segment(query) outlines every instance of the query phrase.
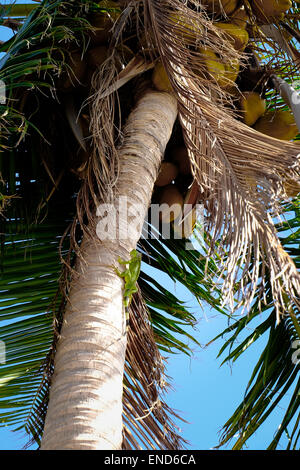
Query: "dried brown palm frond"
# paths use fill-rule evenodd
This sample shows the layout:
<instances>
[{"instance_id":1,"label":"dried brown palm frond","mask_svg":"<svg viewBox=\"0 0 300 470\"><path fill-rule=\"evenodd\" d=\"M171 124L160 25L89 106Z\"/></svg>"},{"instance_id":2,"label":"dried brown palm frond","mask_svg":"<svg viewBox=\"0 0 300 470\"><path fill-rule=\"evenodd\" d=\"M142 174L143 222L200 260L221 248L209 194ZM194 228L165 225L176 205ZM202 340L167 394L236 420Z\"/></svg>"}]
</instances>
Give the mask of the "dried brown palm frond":
<instances>
[{"instance_id":1,"label":"dried brown palm frond","mask_svg":"<svg viewBox=\"0 0 300 470\"><path fill-rule=\"evenodd\" d=\"M133 297L130 307L130 325L128 331L124 375L123 408L123 449L166 449L170 450L181 449L187 441L181 438L179 430L172 419L184 421L163 401L163 396L169 387L165 373L165 365L155 340L147 308L139 290ZM60 334L64 309L65 301L64 299L59 307L53 324L54 334L52 345L42 367L43 377L36 393L36 398L27 420L27 427L32 436L26 447L40 440L43 431L49 397L49 391L54 369L54 360L57 342ZM68 281L62 278L62 286L64 290ZM65 268L65 276L68 277L69 269Z\"/></svg>"},{"instance_id":2,"label":"dried brown palm frond","mask_svg":"<svg viewBox=\"0 0 300 470\"><path fill-rule=\"evenodd\" d=\"M291 110L293 114L296 124L300 133L300 107L299 109L300 96L299 92L291 85L287 82L283 80L275 75L272 75L271 78L275 88L282 98L283 100Z\"/></svg>"},{"instance_id":3,"label":"dried brown palm frond","mask_svg":"<svg viewBox=\"0 0 300 470\"><path fill-rule=\"evenodd\" d=\"M146 71L152 67L157 57L155 38L152 31L146 26L149 21L147 13L142 20L139 7L144 2L131 1L127 5L112 29L111 39L108 58L96 72L92 80L92 91L89 99L90 107L90 126L92 138L92 147L87 170L87 177L80 191L78 199L78 218L83 230L91 234L93 233L92 225L94 209L101 201L109 202L113 192L118 173L118 156L116 148L122 137L121 129L123 120L120 103L118 98L117 89L131 78ZM120 61L118 46L122 45L122 35L128 22L136 22L137 37L145 34L150 53L149 55L145 54L145 58L136 55L120 72L118 65ZM233 60L237 60L239 56L224 40L223 45L226 50L230 51ZM216 83L210 87L222 99L225 95ZM211 43L217 52L219 45L211 39ZM206 19L202 19L203 25L206 27L211 23ZM203 68L200 62L196 61L193 66ZM214 27L214 37L219 34ZM190 22L192 29L194 28L194 23Z\"/></svg>"},{"instance_id":4,"label":"dried brown palm frond","mask_svg":"<svg viewBox=\"0 0 300 470\"><path fill-rule=\"evenodd\" d=\"M90 122L89 126L91 138L88 153L88 158L85 167L85 175L76 202L77 209L76 216L71 229L71 244L79 256L80 252L76 239L76 228L78 224L86 235L94 237L95 235L94 213L100 202L110 202L113 195L113 188L116 181L118 170L118 155L116 147L116 142L121 131L120 116L120 106L116 114L115 106L116 92L100 98L104 91L108 88L113 85L118 74L117 60L113 51L100 68L100 72L96 72L92 79L92 86L98 87L99 92L95 93L92 92L88 102L91 103Z\"/></svg>"},{"instance_id":5,"label":"dried brown palm frond","mask_svg":"<svg viewBox=\"0 0 300 470\"><path fill-rule=\"evenodd\" d=\"M293 9L286 12L283 19L279 16L271 19L266 16L266 21L258 21L255 10L253 7L253 2L247 0L243 0L243 4L248 16L248 30L250 34L250 41L252 49L256 51L258 57L263 59L275 71L280 70L281 75L291 80L297 77L299 69L299 57L297 60L297 45L295 49L294 39L299 41L298 23L299 15L294 13Z\"/></svg>"},{"instance_id":6,"label":"dried brown palm frond","mask_svg":"<svg viewBox=\"0 0 300 470\"><path fill-rule=\"evenodd\" d=\"M299 24L293 25L295 24L288 22L290 21L282 21L281 23L280 21L280 26L288 33L290 37L296 39L299 43L300 41L300 33L298 29L296 28L299 28ZM299 13L297 16L297 23L299 20Z\"/></svg>"},{"instance_id":7,"label":"dried brown palm frond","mask_svg":"<svg viewBox=\"0 0 300 470\"><path fill-rule=\"evenodd\" d=\"M149 41L158 52L167 72L179 105L179 117L191 161L194 176L201 190L201 199L207 212L207 229L212 232L211 254L218 244L220 254L229 252L229 257L223 257L222 276L227 272L223 288L226 300L233 305L233 285L240 280L240 297L248 307L254 295L260 274L257 266L262 261L262 270L270 269L275 298L277 299L278 317L281 312L281 291L283 285L288 291L296 303L300 284L298 275L293 264L281 249L269 214L277 215L277 199L284 194L284 181L299 179L298 145L277 140L257 132L237 120L231 110L230 80L224 88L213 76L207 76L201 49L208 48L217 54L223 63L233 65L239 60L243 66L244 55L235 50L226 37L214 24L195 1L193 9L188 8L187 3L179 0L143 0L145 34ZM118 156L116 148L121 138L122 119L117 93L107 94L107 90L113 90L119 73L117 65L117 47L113 47L109 57L94 77L93 85L97 91L92 95L91 118L91 129L93 137L93 149L88 166L88 174L78 198L79 222L85 230L89 230L86 222L93 220L94 209L101 200L110 201L118 174ZM140 22L135 7L141 2L130 2L115 26L112 44L117 45L122 36L122 30L133 11ZM249 266L254 266L250 275ZM244 262L244 269L239 268Z\"/></svg>"},{"instance_id":8,"label":"dried brown palm frond","mask_svg":"<svg viewBox=\"0 0 300 470\"><path fill-rule=\"evenodd\" d=\"M277 201L279 196L284 194L283 183L287 178L299 179L299 145L288 142L283 142L259 133L235 119L226 109L226 93L212 80L199 79L191 70L191 63L196 63L201 68L201 55L182 42L183 24L192 25L194 20L204 29L203 37L207 46L216 51L225 63L239 59L238 55L204 15L190 10L185 3L178 0L145 0L145 8L149 24L153 30L162 60L178 100L179 116L190 157L194 176L202 190L201 199L206 209L207 221L207 228L212 234L210 254L216 249L221 256L222 264L223 289L226 301L233 305L233 298L239 295L245 306L249 306L255 294L260 276L259 263L262 262L262 272L269 268L278 317L284 312L283 291L288 292L293 302L298 303L298 294L300 286L300 278L292 261L280 246L271 218L270 213L277 214ZM181 24L174 26L173 13L180 15ZM240 280L239 293L233 293L234 284Z\"/></svg>"},{"instance_id":9,"label":"dried brown palm frond","mask_svg":"<svg viewBox=\"0 0 300 470\"><path fill-rule=\"evenodd\" d=\"M268 25L262 25L259 29L263 36L262 37L265 43L272 46L277 48L281 53L285 53L288 58L292 61L293 70L299 70L299 57L298 52L291 43L287 39L286 35L284 33L285 31L279 28L272 24Z\"/></svg>"},{"instance_id":10,"label":"dried brown palm frond","mask_svg":"<svg viewBox=\"0 0 300 470\"><path fill-rule=\"evenodd\" d=\"M1 26L7 27L11 29L12 31L16 31L21 27L22 23L21 23L17 20L13 18L7 18L2 21Z\"/></svg>"},{"instance_id":11,"label":"dried brown palm frond","mask_svg":"<svg viewBox=\"0 0 300 470\"><path fill-rule=\"evenodd\" d=\"M130 308L130 326L128 333L124 379L123 404L124 437L123 444L123 449L166 449L173 450L182 448L186 441L180 437L178 427L173 423L172 416L177 420L179 416L172 411L163 400L162 396L168 387L167 379L164 372L165 366L155 340L147 309L139 291L133 298Z\"/></svg>"}]
</instances>

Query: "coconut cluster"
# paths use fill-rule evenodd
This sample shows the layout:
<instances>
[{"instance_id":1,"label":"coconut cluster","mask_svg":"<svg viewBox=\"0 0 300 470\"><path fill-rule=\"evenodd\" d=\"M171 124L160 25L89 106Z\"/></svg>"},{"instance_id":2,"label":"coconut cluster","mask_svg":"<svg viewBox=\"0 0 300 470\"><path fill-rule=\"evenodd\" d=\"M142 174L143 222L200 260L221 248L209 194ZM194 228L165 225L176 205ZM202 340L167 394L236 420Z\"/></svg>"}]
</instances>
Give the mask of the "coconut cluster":
<instances>
[{"instance_id":1,"label":"coconut cluster","mask_svg":"<svg viewBox=\"0 0 300 470\"><path fill-rule=\"evenodd\" d=\"M292 2L289 0L249 0L249 3L253 12L257 19L259 21L263 24L272 23L277 20L282 20L285 14L292 6ZM239 4L239 0L202 0L202 5L206 6L208 11L218 15L224 15L230 16L236 11Z\"/></svg>"},{"instance_id":2,"label":"coconut cluster","mask_svg":"<svg viewBox=\"0 0 300 470\"><path fill-rule=\"evenodd\" d=\"M160 204L160 219L162 223L170 224L171 223L175 233L180 237L188 238L191 234L196 224L196 209L193 203L195 203L197 198L191 199L192 185L193 179L188 151L183 142L177 143L171 138L170 143L166 150L165 158L161 165L155 185L153 197L153 202Z\"/></svg>"},{"instance_id":3,"label":"coconut cluster","mask_svg":"<svg viewBox=\"0 0 300 470\"><path fill-rule=\"evenodd\" d=\"M108 47L111 36L111 31L115 22L116 22L122 11L117 1L109 0L103 0L99 4L108 9L95 14L89 19L91 26L87 39L88 47L84 53L80 50L71 47L66 56L66 69L59 80L57 86L60 91L66 92L73 91L75 87L83 87L87 89L90 87L92 75L103 63L108 58ZM133 57L133 53L127 46L120 47L119 53L120 57L119 69L122 69L126 60L127 62Z\"/></svg>"},{"instance_id":4,"label":"coconut cluster","mask_svg":"<svg viewBox=\"0 0 300 470\"><path fill-rule=\"evenodd\" d=\"M240 110L240 117L248 125L257 128L260 132L286 140L293 140L298 133L297 127L291 112L287 111L266 112L266 102L263 88L260 92L256 91L260 78L258 70L251 83L251 70L247 69L241 73L240 65L238 61L229 64L223 62L214 51L207 47L202 46L198 48L203 66L198 74L200 78L210 78L217 82L219 86L232 94L235 107ZM201 2L212 15L216 27L221 31L236 50L243 53L246 49L249 41L249 34L247 30L249 19L245 6L239 6L241 2L237 0L205 0ZM252 12L260 23L268 23L281 20L286 12L291 8L292 4L289 0L252 0L250 2ZM162 63L158 62L155 67L152 76L152 81L155 88L161 91L172 92L172 86ZM182 39L190 39L191 35L201 35L201 31L196 26L191 29L189 24L188 32ZM171 20L178 26L184 26L181 18L174 14Z\"/></svg>"},{"instance_id":5,"label":"coconut cluster","mask_svg":"<svg viewBox=\"0 0 300 470\"><path fill-rule=\"evenodd\" d=\"M266 110L266 101L259 93L252 91L248 92L244 92L242 97L240 100L240 107L242 111L242 117L244 122L258 131L262 133L281 140L285 140L289 141L295 139L299 132L293 115L291 111L278 109L276 110Z\"/></svg>"},{"instance_id":6,"label":"coconut cluster","mask_svg":"<svg viewBox=\"0 0 300 470\"><path fill-rule=\"evenodd\" d=\"M244 52L249 41L249 33L247 30L249 23L248 9L238 0L203 0L201 3L211 15L215 25L222 32L225 37L237 51ZM202 46L197 49L201 55L203 68L198 73L200 77L211 79L217 82L220 87L225 89L230 90L238 78L240 71L240 64L238 61L229 64L223 62L216 52L208 47ZM250 0L249 4L252 14L255 17L258 24L267 24L282 20L285 14L292 6L291 0ZM177 31L182 27L182 41L191 41L202 35L203 31L200 30L198 25L185 25L180 15L173 13L170 19L176 25ZM153 74L153 82L156 88L161 91L171 91L172 87L165 72L161 63L158 63Z\"/></svg>"},{"instance_id":7,"label":"coconut cluster","mask_svg":"<svg viewBox=\"0 0 300 470\"><path fill-rule=\"evenodd\" d=\"M216 53L210 49L203 46L198 48L202 58L202 63L205 74L203 78L211 78L217 82L219 86L232 94L235 107L239 112L239 117L245 124L254 128L261 133L284 140L293 140L299 132L292 113L287 110L267 110L267 103L264 93L266 87L258 86L263 74L260 70L246 69L241 72L239 63L231 64L223 63ZM191 202L191 192L194 186L188 153L187 149L183 145L174 148L168 155L168 160L163 161L156 183L156 196L160 204L175 205L178 209L178 213L168 211L162 212L161 218L163 222L172 223L176 231L187 237L192 233L196 220L195 210L189 213L190 227L185 233L181 228L182 212L179 208L187 202ZM201 2L212 15L216 25L236 50L242 52L246 50L249 40L249 34L247 30L249 19L246 9L238 0L207 0ZM293 4L288 0L251 0L250 4L252 12L256 17L258 24L266 24L281 20ZM172 92L172 86L162 62L158 61L154 69L152 75L153 86L160 91ZM192 35L196 36L202 34L198 27L189 25L186 33L182 33L182 40L190 40ZM172 20L176 26L184 28L183 21L179 16L174 14Z\"/></svg>"},{"instance_id":8,"label":"coconut cluster","mask_svg":"<svg viewBox=\"0 0 300 470\"><path fill-rule=\"evenodd\" d=\"M291 112L284 110L268 111L264 86L259 87L262 71L241 67L239 61L225 64L215 51L205 46L204 33L198 23L185 25L182 17L174 12L169 18L176 28L177 36L181 34L180 40L197 48L202 71L192 69L200 78L215 80L219 86L231 95L235 110L239 112L239 117L245 124L254 128L258 131L283 140L293 140L299 132ZM72 47L66 56L67 70L58 78L57 89L64 93L74 92L74 88L80 92L82 102L89 94L92 76L107 58L112 27L122 12L122 8L116 0L102 0L101 4L106 8L89 19L92 26L87 42L88 46L84 53ZM195 203L196 198L190 197L194 189L194 184L188 152L182 139L168 146L168 147L157 178L153 198L160 204L165 204L166 208L174 205L174 211L161 210L161 222L173 224L174 230L187 238L192 232L197 217L194 209L188 214L189 222L188 229L182 227L182 209L186 203ZM203 0L201 3L207 10L216 27L238 52L248 52L249 38L251 34L249 11L257 18L257 24L265 24L280 21L292 5L289 0L251 0L245 3L238 0ZM141 35L138 43L129 41L133 34L128 34L128 38L118 48L119 65L120 71L139 53L147 54L147 40ZM173 93L173 87L161 61L157 61L152 70L147 72L147 78L151 80L153 88L162 91ZM80 151L76 172L80 177L88 157L87 152ZM82 114L79 119L84 137L89 135L89 114Z\"/></svg>"}]
</instances>

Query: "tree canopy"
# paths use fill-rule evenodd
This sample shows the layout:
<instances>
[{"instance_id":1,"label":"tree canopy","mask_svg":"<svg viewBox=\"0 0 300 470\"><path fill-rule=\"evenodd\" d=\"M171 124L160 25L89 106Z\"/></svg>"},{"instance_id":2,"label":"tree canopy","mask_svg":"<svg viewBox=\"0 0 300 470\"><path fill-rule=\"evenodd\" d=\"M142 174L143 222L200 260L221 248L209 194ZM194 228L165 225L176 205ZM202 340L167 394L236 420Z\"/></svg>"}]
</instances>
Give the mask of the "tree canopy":
<instances>
[{"instance_id":1,"label":"tree canopy","mask_svg":"<svg viewBox=\"0 0 300 470\"><path fill-rule=\"evenodd\" d=\"M42 435L57 339L68 297L69 284L83 234L92 235L94 211L99 202L107 200L118 177L118 149L122 144L122 130L131 110L147 87L174 94L178 103L178 116L163 161L179 167L175 182L185 202L202 205L205 216L194 225L192 249L186 250L187 240L175 237L176 226L172 223L171 238L164 238L156 226L157 238L142 237L137 245L144 261L138 283L139 289L132 302L124 379L124 448L176 448L185 445L177 430L177 416L168 406L163 394L168 385L162 355L166 352L192 353L193 338L188 331L198 321L183 301L147 273L146 264L184 286L199 302L208 304L230 319L229 327L217 337L227 337L219 354L227 352L224 361L234 361L263 334L268 338L267 344L254 368L243 401L225 425L220 446L239 434L234 449L242 448L290 389L292 395L286 414L269 447L275 450L284 431L289 435L288 448L297 448L299 436L299 364L293 360L295 341L300 340L299 311L299 139L294 101L299 104L299 95L291 87L299 76L299 2L293 1L285 10L269 15L259 0L229 2L220 10L217 2L184 1L180 0L84 1L45 0L38 4L2 6L1 22L14 30L14 35L1 45L0 80L5 84L6 100L0 103L1 135L0 148L1 268L0 291L1 340L6 344L6 363L1 366L1 423L24 429L39 443ZM279 137L280 124L274 136L266 127L285 112L295 120L291 124L294 135ZM246 123L248 96L260 99L261 113ZM174 156L178 148L184 148L188 159L188 169L184 171ZM152 197L153 204L162 200L163 187L156 185ZM262 322L244 337L248 326L260 316ZM161 406L143 419L137 420L157 402ZM286 220L281 224L276 221L286 214Z\"/></svg>"}]
</instances>

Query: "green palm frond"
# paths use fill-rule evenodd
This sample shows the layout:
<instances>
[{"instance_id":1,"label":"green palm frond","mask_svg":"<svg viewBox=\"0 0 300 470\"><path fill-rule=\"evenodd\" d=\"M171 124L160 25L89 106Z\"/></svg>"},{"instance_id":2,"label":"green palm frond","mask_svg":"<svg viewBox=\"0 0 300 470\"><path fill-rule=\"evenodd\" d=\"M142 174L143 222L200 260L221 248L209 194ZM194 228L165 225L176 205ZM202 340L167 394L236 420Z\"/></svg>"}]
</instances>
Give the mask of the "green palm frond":
<instances>
[{"instance_id":1,"label":"green palm frond","mask_svg":"<svg viewBox=\"0 0 300 470\"><path fill-rule=\"evenodd\" d=\"M16 92L24 96L30 105L21 112L13 99L8 101L2 112L12 120L7 127L6 152L1 154L2 190L5 198L13 194L17 203L7 206L5 215L11 214L11 224L7 220L3 254L3 276L2 283L6 289L7 296L1 305L0 317L4 322L11 317L10 325L3 323L1 335L6 343L9 360L2 372L3 394L1 421L3 425L10 425L15 429L23 428L38 441L43 429L43 421L48 395L47 359L51 353L53 337L53 324L59 323L60 302L58 297L57 310L52 305L57 295L61 270L58 243L66 228L67 223L50 220L48 212L57 211L59 199L66 201L68 207L58 211L64 222L63 214L72 220L75 214L74 202L79 185L69 174L66 156L73 149L72 136L61 116L61 111L55 99L55 82L64 65L64 44L69 40L74 40L77 29L85 25L85 18L75 17L73 22L59 13L56 8L64 6L63 1L43 5L32 12L33 18L21 28L17 36L3 46L7 59L2 63L1 76L7 84L8 98ZM146 269L141 271L140 288L150 316L157 344L162 351L191 353L190 343L196 342L188 330L195 325L196 319L182 301L150 279ZM200 254L194 251L185 252L183 243L151 240L151 243L141 244L145 262L181 284L201 300L209 301L211 305L218 304L217 296L209 297L209 282L204 281L204 262L199 262ZM18 257L11 257L12 241L11 234L16 219L18 223L19 240L28 240L28 245L19 244ZM38 250L40 235L48 225L52 224L44 246ZM29 51L24 47L29 38L37 46ZM23 367L19 366L19 354L24 352L26 359ZM39 225L30 225L36 217ZM16 338L21 338L15 349ZM67 146L61 149L65 138ZM47 115L42 111L47 105ZM8 266L6 260L10 260L12 267ZM55 196L49 197L56 188ZM63 170L63 178L58 179ZM27 234L30 227L30 240ZM18 294L19 301L13 296ZM84 38L81 44L84 50Z\"/></svg>"},{"instance_id":2,"label":"green palm frond","mask_svg":"<svg viewBox=\"0 0 300 470\"><path fill-rule=\"evenodd\" d=\"M26 17L38 6L35 4L15 4L11 3L13 4L9 4L5 5L5 4L0 5L0 15L3 17L18 17L18 18L22 17Z\"/></svg>"},{"instance_id":3,"label":"green palm frond","mask_svg":"<svg viewBox=\"0 0 300 470\"><path fill-rule=\"evenodd\" d=\"M209 276L206 276L206 260L203 254L197 249L186 250L186 244L187 240L183 239L176 240L174 238L162 239L148 239L140 241L141 251L144 255L143 259L153 270L150 277L142 268L139 283L146 303L148 307L157 341L161 349L170 352L175 349L189 353L190 348L182 342L185 336L187 340L197 343L193 337L185 331L185 327L195 327L197 323L195 316L185 308L184 304L168 290L156 281L160 273L169 277L174 283L181 284L199 303L208 305L225 315L225 310L221 308L221 294L216 290L213 280L217 273L217 269L212 261L208 263ZM180 340L175 338L174 334L180 334Z\"/></svg>"},{"instance_id":4,"label":"green palm frond","mask_svg":"<svg viewBox=\"0 0 300 470\"><path fill-rule=\"evenodd\" d=\"M84 55L90 36L89 13L116 10L104 1L97 3L91 1L71 2L58 0L43 2L35 7L21 24L17 34L0 47L5 56L0 60L0 80L5 81L7 102L0 105L1 143L0 164L0 209L6 208L7 221L2 236L3 274L0 283L3 299L0 303L0 318L3 322L0 335L6 346L7 361L1 372L0 422L16 429L24 428L38 441L43 429L43 421L48 393L48 384L44 366L53 344L53 323L59 323L64 303L58 292L61 269L59 242L68 224L76 215L75 201L81 184L71 175L75 167L72 158L78 151L78 145L66 118L66 94L57 95L57 83L63 73L71 75L68 59L74 46ZM295 384L299 367L291 362L293 341L299 338L297 327L299 312L286 316L278 327L270 285L266 285L267 306L263 310L271 310L270 316L236 347L234 343L251 321L258 318L259 308L255 305L248 316L237 321L223 333L232 334L220 352L230 348L230 352L225 360L235 360L261 336L269 334L268 343L251 377L244 402L226 424L222 445L237 432L242 432L236 448L241 447L272 411L281 398L293 386L293 396L279 431L269 448L275 448L283 432L292 423L290 447L296 447L299 436L299 418L294 422L299 406L299 384ZM139 247L145 264L141 272L139 286L152 326L156 342L162 352L182 352L190 354L196 341L190 331L196 324L196 318L184 302L169 289L159 284L149 272L148 268L167 276L175 283L180 284L198 300L226 314L221 307L220 293L215 287L213 280L217 270L212 260L206 264L205 255L198 250L185 250L185 240L140 240ZM256 49L264 60L282 68L283 57L276 45L272 46L276 53L271 61L270 43L258 43ZM294 231L294 235L281 240L287 251L299 265L299 229ZM132 364L128 364L126 386L136 392L138 380L132 375ZM298 207L296 205L296 218L289 220L290 226L297 229ZM282 72L291 81L294 76L294 68ZM67 208L58 208L58 199L66 201ZM295 27L295 19L288 17L289 27ZM295 3L292 14L298 11ZM36 217L39 224L31 224ZM53 210L58 215L52 219ZM145 308L137 303L135 307Z\"/></svg>"},{"instance_id":5,"label":"green palm frond","mask_svg":"<svg viewBox=\"0 0 300 470\"><path fill-rule=\"evenodd\" d=\"M224 426L220 443L220 447L238 437L232 449L242 449L246 442L259 428L275 409L283 398L291 394L291 398L281 422L276 431L273 439L267 449L276 449L283 434L286 433L288 437L288 448L296 449L299 441L299 431L300 383L299 378L300 366L299 361L295 360L297 353L295 346L300 339L300 313L295 307L292 311L290 305L286 303L286 313L281 322L277 324L274 303L268 278L266 284L266 305L261 309L257 302L253 306L248 315L240 318L214 339L228 337L219 352L219 356L227 352L226 356L222 363L234 362L251 346L262 337L266 337L266 343L257 363L254 367L246 389L244 399ZM284 204L284 210L287 215L287 221L277 226L278 231L282 233L281 240L283 246L293 259L298 269L300 268L300 235L299 222L300 212L299 199L293 204ZM288 431L290 426L294 426L293 432ZM292 233L285 235L289 229ZM258 326L250 326L259 322ZM250 334L244 332L252 330Z\"/></svg>"},{"instance_id":6,"label":"green palm frond","mask_svg":"<svg viewBox=\"0 0 300 470\"><path fill-rule=\"evenodd\" d=\"M6 360L0 371L1 378L0 421L3 426L9 424L18 429L25 426L26 431L30 433L30 423L26 421L30 413L43 376L42 365L49 351L51 345L53 333L53 308L52 304L59 301L58 291L60 271L59 246L60 238L57 234L64 231L64 224L56 217L41 225L20 228L20 223L5 221L5 231L2 235L2 267L0 285L1 296L0 307L0 315L1 321L0 336L5 345Z\"/></svg>"},{"instance_id":7,"label":"green palm frond","mask_svg":"<svg viewBox=\"0 0 300 470\"><path fill-rule=\"evenodd\" d=\"M282 19L274 19L270 25L267 17L265 22L261 21L257 23L257 19L255 13L252 9L252 1L244 0L245 7L250 17L250 35L253 40L251 42L251 49L255 51L257 58L269 67L281 74L285 79L298 80L299 71L297 61L297 50L299 50L299 4L293 0L292 6L286 13Z\"/></svg>"},{"instance_id":8,"label":"green palm frond","mask_svg":"<svg viewBox=\"0 0 300 470\"><path fill-rule=\"evenodd\" d=\"M38 100L42 93L47 93L48 97L55 96L55 82L65 69L68 73L68 65L66 61L69 45L74 44L82 45L83 50L86 39L86 32L91 30L90 25L82 11L88 10L92 2L86 2L80 3L76 6L58 0L53 2L44 2L32 9L17 34L0 46L0 52L6 52L0 61L0 80L5 83L6 93L6 103L0 105L0 121L2 132L0 146L5 149L14 145L27 134L29 129L38 129L24 109L29 92L36 90L35 98ZM11 8L19 7L16 5Z\"/></svg>"},{"instance_id":9,"label":"green palm frond","mask_svg":"<svg viewBox=\"0 0 300 470\"><path fill-rule=\"evenodd\" d=\"M23 230L13 221L6 221L6 231L3 235L2 269L0 315L1 323L0 336L6 347L6 364L1 367L1 376L0 381L2 390L0 404L1 409L0 422L4 425L9 425L16 429L24 428L30 434L38 438L42 431L43 415L48 391L44 365L51 348L53 337L53 328L57 321L57 316L62 298L59 292L59 280L61 272L61 266L59 254L59 244L67 224L49 216L44 222L28 229L27 223ZM161 286L143 270L140 279L140 288L150 314L152 326L157 344L162 351L191 353L190 343L197 343L187 328L195 325L196 319L180 299ZM166 241L169 250L171 245L173 250L170 255L163 244L157 241L156 246L151 249L151 244L147 245L148 255L151 250L151 258L156 268L169 274L172 279L182 283L192 294L196 293L199 300L218 304L219 300L210 296L209 287L204 281L204 265L197 266L197 261L200 255L195 251L189 251L189 256L183 257L182 247L176 250L177 243ZM184 270L173 260L175 256L181 262L190 266Z\"/></svg>"}]
</instances>

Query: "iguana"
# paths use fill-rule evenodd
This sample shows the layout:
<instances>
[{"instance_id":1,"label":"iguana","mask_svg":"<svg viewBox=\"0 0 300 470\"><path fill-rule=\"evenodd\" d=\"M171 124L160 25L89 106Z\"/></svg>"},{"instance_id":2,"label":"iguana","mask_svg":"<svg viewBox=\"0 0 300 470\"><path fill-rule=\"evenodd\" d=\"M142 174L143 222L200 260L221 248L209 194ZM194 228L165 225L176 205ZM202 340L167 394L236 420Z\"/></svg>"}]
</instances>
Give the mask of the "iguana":
<instances>
[{"instance_id":1,"label":"iguana","mask_svg":"<svg viewBox=\"0 0 300 470\"><path fill-rule=\"evenodd\" d=\"M124 279L123 304L125 309L126 331L128 331L129 321L129 306L131 302L133 294L137 292L137 281L140 273L141 263L141 255L135 249L130 252L130 261L122 260L119 256L118 262L123 265L129 265L125 270L121 272L115 266L114 269L118 276Z\"/></svg>"}]
</instances>

